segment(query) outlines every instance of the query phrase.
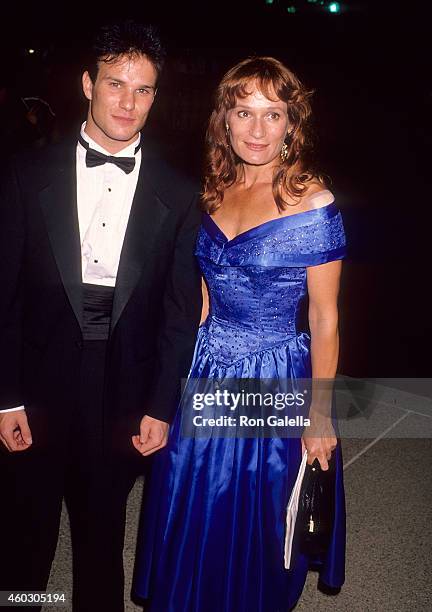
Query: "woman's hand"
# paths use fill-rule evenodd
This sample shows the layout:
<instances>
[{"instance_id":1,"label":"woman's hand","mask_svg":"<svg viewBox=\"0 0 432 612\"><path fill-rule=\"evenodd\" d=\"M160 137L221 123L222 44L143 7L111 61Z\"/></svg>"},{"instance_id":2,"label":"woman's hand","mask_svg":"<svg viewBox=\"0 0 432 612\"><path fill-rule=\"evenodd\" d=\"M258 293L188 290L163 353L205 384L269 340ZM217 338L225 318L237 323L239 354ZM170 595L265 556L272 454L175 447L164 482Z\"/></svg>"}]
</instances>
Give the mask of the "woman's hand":
<instances>
[{"instance_id":1,"label":"woman's hand","mask_svg":"<svg viewBox=\"0 0 432 612\"><path fill-rule=\"evenodd\" d=\"M332 423L330 418L324 417L323 418L311 419L311 424L307 429L301 438L302 444L302 451L307 450L308 454L307 463L312 464L316 457L319 461L321 469L325 471L329 469L328 461L330 460L332 452L337 445L337 440Z\"/></svg>"}]
</instances>

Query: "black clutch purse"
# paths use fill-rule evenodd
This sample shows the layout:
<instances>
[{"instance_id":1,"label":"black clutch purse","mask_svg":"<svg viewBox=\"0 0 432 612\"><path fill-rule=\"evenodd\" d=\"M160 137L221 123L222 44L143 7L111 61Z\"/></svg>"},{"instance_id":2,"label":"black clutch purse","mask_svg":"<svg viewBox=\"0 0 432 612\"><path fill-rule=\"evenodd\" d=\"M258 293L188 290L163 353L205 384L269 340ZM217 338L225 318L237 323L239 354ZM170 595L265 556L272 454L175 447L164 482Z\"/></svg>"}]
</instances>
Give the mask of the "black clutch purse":
<instances>
[{"instance_id":1,"label":"black clutch purse","mask_svg":"<svg viewBox=\"0 0 432 612\"><path fill-rule=\"evenodd\" d=\"M332 454L328 470L323 471L317 458L311 465L306 465L300 492L297 517L295 526L294 537L301 552L311 556L318 556L326 553L330 539L334 520L335 482L335 461Z\"/></svg>"}]
</instances>

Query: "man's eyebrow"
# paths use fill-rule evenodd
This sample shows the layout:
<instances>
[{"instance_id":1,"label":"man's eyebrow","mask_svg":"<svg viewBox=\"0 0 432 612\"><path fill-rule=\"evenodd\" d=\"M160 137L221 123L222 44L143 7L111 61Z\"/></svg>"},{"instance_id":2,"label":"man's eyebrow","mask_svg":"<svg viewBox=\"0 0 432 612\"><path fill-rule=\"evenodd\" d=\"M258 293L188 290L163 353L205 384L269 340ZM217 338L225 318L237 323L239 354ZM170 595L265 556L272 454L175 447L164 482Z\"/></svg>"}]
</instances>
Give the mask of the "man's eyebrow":
<instances>
[{"instance_id":1,"label":"man's eyebrow","mask_svg":"<svg viewBox=\"0 0 432 612\"><path fill-rule=\"evenodd\" d=\"M110 80L115 81L122 84L126 84L124 83L126 82L121 79L114 76L106 75L102 78L105 80ZM157 86L153 85L141 84L137 89L146 88L155 90Z\"/></svg>"}]
</instances>

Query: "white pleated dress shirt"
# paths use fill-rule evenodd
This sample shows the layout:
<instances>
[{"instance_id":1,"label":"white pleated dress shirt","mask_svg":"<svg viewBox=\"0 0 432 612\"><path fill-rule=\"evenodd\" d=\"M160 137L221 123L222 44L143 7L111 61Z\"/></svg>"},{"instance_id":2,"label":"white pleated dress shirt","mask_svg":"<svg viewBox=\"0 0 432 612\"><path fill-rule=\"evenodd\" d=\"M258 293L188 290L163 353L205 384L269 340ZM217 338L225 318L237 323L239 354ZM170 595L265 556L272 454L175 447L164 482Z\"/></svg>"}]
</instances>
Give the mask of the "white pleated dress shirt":
<instances>
[{"instance_id":1,"label":"white pleated dress shirt","mask_svg":"<svg viewBox=\"0 0 432 612\"><path fill-rule=\"evenodd\" d=\"M136 188L141 161L141 149L135 155L135 166L132 172L128 174L111 162L95 167L87 167L85 161L86 149L78 142L76 154L77 186L77 197L82 263L82 282L87 283L114 287L122 248L133 199ZM84 132L85 123L81 129L81 137L88 142L91 148L108 155L112 155L96 143ZM136 141L113 156L133 157L140 136Z\"/></svg>"},{"instance_id":2,"label":"white pleated dress shirt","mask_svg":"<svg viewBox=\"0 0 432 612\"><path fill-rule=\"evenodd\" d=\"M77 201L81 249L82 279L84 283L115 287L116 280L121 252L137 183L141 161L141 148L134 154L140 139L139 134L136 141L112 156L135 157L135 165L133 171L128 174L111 162L95 167L86 167L86 149L78 142L76 151ZM85 122L81 128L81 136L91 148L107 155L111 155L85 133ZM7 412L22 410L24 406L0 411Z\"/></svg>"}]
</instances>

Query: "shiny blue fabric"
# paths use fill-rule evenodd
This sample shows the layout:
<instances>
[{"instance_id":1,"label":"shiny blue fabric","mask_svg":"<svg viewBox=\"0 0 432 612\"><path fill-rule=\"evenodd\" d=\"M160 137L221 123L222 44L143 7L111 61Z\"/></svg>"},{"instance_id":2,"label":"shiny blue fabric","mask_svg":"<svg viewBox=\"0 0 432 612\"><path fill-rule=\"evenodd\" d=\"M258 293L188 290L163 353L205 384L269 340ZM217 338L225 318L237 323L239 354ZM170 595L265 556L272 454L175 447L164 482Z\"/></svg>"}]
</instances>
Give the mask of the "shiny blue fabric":
<instances>
[{"instance_id":1,"label":"shiny blue fabric","mask_svg":"<svg viewBox=\"0 0 432 612\"><path fill-rule=\"evenodd\" d=\"M151 612L287 612L299 599L310 565L318 567L322 581L332 587L340 587L344 581L345 535L345 512L340 443L336 450L336 515L330 547L324 557L311 559L295 550L291 570L284 570L284 545L286 506L296 477L301 458L301 441L297 438L184 438L180 435L181 413L179 409L172 426L167 447L155 455L141 521L134 586L136 594L144 598L151 597ZM345 236L340 212L334 203L324 207L272 220L228 240L209 215L204 214L196 251L210 294L210 315L199 331L189 378L263 378L295 379L311 377L310 337L296 328L298 311L307 291L306 267L342 258L345 254Z\"/></svg>"}]
</instances>

